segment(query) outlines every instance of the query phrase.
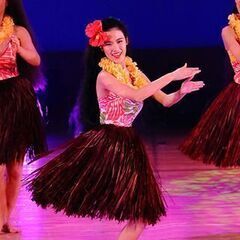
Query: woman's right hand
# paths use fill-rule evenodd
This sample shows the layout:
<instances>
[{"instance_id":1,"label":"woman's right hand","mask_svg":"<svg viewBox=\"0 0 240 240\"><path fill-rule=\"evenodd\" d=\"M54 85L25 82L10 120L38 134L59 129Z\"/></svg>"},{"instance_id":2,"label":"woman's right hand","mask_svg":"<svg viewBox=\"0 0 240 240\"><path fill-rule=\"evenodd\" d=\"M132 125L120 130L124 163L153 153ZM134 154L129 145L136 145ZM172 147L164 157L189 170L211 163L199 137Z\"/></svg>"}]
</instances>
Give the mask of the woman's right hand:
<instances>
[{"instance_id":1,"label":"woman's right hand","mask_svg":"<svg viewBox=\"0 0 240 240\"><path fill-rule=\"evenodd\" d=\"M187 67L187 65L185 62L184 66L179 68L172 72L174 81L182 80L188 78L192 78L197 74L201 72L201 70L197 67Z\"/></svg>"}]
</instances>

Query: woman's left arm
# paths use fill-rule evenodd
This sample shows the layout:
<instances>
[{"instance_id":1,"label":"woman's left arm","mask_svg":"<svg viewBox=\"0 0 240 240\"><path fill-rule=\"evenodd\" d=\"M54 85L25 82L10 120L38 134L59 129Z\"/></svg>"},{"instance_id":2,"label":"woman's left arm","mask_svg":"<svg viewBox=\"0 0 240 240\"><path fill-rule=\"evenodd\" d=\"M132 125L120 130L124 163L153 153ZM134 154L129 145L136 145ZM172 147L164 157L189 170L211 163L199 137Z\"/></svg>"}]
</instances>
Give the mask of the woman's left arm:
<instances>
[{"instance_id":1,"label":"woman's left arm","mask_svg":"<svg viewBox=\"0 0 240 240\"><path fill-rule=\"evenodd\" d=\"M25 61L34 66L39 66L41 61L40 57L36 49L35 48L30 35L28 31L23 27L19 26L16 26L16 34L17 38L15 41L17 45L17 52Z\"/></svg>"},{"instance_id":2,"label":"woman's left arm","mask_svg":"<svg viewBox=\"0 0 240 240\"><path fill-rule=\"evenodd\" d=\"M201 81L192 82L191 79L187 79L182 83L181 87L178 91L168 94L167 94L160 90L153 95L154 99L160 103L165 107L170 107L172 106L181 100L185 95L194 91L197 91L201 89L204 85L205 84ZM151 82L150 81L147 76L143 73L142 74L144 78L145 78L147 82Z\"/></svg>"}]
</instances>

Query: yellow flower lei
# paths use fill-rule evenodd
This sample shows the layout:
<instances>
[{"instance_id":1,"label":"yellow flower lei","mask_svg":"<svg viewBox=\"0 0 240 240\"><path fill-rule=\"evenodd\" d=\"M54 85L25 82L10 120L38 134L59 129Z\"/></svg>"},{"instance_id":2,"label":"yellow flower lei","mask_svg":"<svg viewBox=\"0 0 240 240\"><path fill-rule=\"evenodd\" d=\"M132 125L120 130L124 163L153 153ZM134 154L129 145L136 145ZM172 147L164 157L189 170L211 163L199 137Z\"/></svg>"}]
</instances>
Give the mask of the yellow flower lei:
<instances>
[{"instance_id":1,"label":"yellow flower lei","mask_svg":"<svg viewBox=\"0 0 240 240\"><path fill-rule=\"evenodd\" d=\"M234 31L237 37L237 40L240 40L240 21L236 14L232 14L228 16L229 24L229 25Z\"/></svg>"},{"instance_id":2,"label":"yellow flower lei","mask_svg":"<svg viewBox=\"0 0 240 240\"><path fill-rule=\"evenodd\" d=\"M99 65L103 70L109 73L123 83L131 87L136 88L140 88L146 85L148 83L147 82L143 77L140 71L137 66L137 63L133 61L130 57L126 57L125 60L126 68L128 69L124 69L121 64L117 64L112 61L106 57L105 57L100 60Z\"/></svg>"},{"instance_id":3,"label":"yellow flower lei","mask_svg":"<svg viewBox=\"0 0 240 240\"><path fill-rule=\"evenodd\" d=\"M0 44L10 37L11 37L12 33L13 35L14 29L14 23L12 18L8 16L5 16L2 21L1 27L2 27L1 31L0 32Z\"/></svg>"}]
</instances>

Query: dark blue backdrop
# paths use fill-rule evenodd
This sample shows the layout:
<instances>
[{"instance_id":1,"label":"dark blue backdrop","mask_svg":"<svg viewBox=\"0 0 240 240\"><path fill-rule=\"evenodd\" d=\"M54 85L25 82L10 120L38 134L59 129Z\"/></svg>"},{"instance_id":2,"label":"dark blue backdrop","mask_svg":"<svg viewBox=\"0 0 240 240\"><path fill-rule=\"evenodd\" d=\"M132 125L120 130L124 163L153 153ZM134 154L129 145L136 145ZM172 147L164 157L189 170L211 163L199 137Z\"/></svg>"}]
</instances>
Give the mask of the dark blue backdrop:
<instances>
[{"instance_id":1,"label":"dark blue backdrop","mask_svg":"<svg viewBox=\"0 0 240 240\"><path fill-rule=\"evenodd\" d=\"M220 36L221 29L227 22L227 16L231 11L233 7L234 1L224 0L153 0L146 1L126 0L75 0L71 1L63 0L24 0L27 12L30 19L39 42L40 47L43 51L76 50L81 50L85 48L86 43L86 39L84 35L84 29L87 23L95 19L100 19L109 16L113 16L121 19L127 24L130 34L130 38L135 48L144 48L185 47L214 46L222 44Z\"/></svg>"}]
</instances>

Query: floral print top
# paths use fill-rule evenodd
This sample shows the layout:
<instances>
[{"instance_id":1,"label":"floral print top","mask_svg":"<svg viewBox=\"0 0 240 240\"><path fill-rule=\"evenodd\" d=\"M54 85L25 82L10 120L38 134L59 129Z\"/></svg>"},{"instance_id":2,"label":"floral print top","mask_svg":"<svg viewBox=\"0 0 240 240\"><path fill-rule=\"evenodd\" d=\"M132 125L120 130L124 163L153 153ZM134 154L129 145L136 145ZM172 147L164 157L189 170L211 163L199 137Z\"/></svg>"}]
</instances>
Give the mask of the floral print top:
<instances>
[{"instance_id":1,"label":"floral print top","mask_svg":"<svg viewBox=\"0 0 240 240\"><path fill-rule=\"evenodd\" d=\"M0 47L0 80L2 80L18 76L19 75L17 67L16 58L16 46L13 40L14 36L14 34L6 44L1 44Z\"/></svg>"},{"instance_id":2,"label":"floral print top","mask_svg":"<svg viewBox=\"0 0 240 240\"><path fill-rule=\"evenodd\" d=\"M119 126L130 127L131 127L134 120L143 107L143 102L139 102L131 100L130 99L121 97L111 92L109 92L109 94L102 98L98 99L100 111L100 123L103 124L111 124Z\"/></svg>"}]
</instances>

